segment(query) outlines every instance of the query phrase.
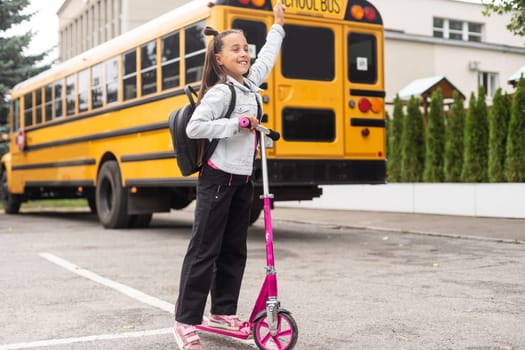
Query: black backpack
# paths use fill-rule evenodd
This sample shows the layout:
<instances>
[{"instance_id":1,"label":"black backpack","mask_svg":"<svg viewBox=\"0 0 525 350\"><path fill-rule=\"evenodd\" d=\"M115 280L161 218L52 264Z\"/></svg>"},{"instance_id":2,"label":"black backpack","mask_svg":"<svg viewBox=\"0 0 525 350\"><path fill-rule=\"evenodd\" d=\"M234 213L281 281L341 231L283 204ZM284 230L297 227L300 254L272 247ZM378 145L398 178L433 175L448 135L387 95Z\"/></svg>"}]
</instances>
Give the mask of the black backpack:
<instances>
[{"instance_id":1,"label":"black backpack","mask_svg":"<svg viewBox=\"0 0 525 350\"><path fill-rule=\"evenodd\" d=\"M184 90L189 100L188 104L170 113L168 120L168 125L170 132L174 151L177 163L183 176L188 176L199 171L202 166L209 158L213 153L218 143L218 138L211 141L207 139L192 139L187 136L186 131L186 127L195 109L196 105L192 95L197 96L196 92L191 86L187 85ZM233 84L227 83L231 91L231 100L225 118L230 118L236 103L236 94Z\"/></svg>"}]
</instances>

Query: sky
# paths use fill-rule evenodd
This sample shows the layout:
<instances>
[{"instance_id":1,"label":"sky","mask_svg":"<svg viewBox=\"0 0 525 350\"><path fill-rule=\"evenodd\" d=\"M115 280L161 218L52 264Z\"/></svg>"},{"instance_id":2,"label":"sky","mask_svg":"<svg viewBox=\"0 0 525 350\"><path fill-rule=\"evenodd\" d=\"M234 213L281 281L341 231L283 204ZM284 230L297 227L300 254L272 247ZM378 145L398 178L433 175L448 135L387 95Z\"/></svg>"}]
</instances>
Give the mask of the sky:
<instances>
[{"instance_id":1,"label":"sky","mask_svg":"<svg viewBox=\"0 0 525 350\"><path fill-rule=\"evenodd\" d=\"M56 47L58 44L58 18L56 14L58 10L65 0L31 0L29 5L24 12L27 13L35 13L30 21L26 21L12 28L8 33L14 35L24 33L30 30L35 32L26 54L38 54L54 47L55 49L43 63L52 63L58 56L58 50Z\"/></svg>"}]
</instances>

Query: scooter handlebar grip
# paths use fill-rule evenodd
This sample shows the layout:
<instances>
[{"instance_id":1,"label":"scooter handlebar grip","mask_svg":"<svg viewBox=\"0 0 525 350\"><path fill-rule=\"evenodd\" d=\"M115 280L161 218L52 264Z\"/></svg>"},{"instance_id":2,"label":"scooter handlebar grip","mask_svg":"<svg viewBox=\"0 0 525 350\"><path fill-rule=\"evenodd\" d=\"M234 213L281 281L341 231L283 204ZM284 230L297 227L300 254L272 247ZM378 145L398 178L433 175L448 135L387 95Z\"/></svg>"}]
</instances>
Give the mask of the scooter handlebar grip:
<instances>
[{"instance_id":1,"label":"scooter handlebar grip","mask_svg":"<svg viewBox=\"0 0 525 350\"><path fill-rule=\"evenodd\" d=\"M242 128L246 128L250 127L251 123L249 118L247 117L242 117L239 121L239 126Z\"/></svg>"},{"instance_id":2,"label":"scooter handlebar grip","mask_svg":"<svg viewBox=\"0 0 525 350\"><path fill-rule=\"evenodd\" d=\"M268 135L268 137L272 139L274 141L276 141L280 139L280 133L276 131L270 129Z\"/></svg>"}]
</instances>

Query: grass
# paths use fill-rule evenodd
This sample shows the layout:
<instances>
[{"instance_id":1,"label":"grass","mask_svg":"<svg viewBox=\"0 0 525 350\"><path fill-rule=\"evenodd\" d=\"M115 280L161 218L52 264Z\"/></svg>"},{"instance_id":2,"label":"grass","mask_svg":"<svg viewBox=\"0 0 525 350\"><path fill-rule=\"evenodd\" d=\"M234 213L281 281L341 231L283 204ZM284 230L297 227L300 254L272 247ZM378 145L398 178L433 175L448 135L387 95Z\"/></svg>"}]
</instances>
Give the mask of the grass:
<instances>
[{"instance_id":1,"label":"grass","mask_svg":"<svg viewBox=\"0 0 525 350\"><path fill-rule=\"evenodd\" d=\"M51 199L47 200L29 201L22 204L22 208L27 209L50 208L83 208L88 207L87 201L84 199ZM3 206L0 202L0 208L4 209Z\"/></svg>"}]
</instances>

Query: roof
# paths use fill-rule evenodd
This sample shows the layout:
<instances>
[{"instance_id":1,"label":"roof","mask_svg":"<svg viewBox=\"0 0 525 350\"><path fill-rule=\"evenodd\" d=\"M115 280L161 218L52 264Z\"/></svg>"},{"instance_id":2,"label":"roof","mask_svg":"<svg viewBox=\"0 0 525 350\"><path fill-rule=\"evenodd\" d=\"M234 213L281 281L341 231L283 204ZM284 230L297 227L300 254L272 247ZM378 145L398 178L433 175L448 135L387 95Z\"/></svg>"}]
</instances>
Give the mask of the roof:
<instances>
[{"instance_id":1,"label":"roof","mask_svg":"<svg viewBox=\"0 0 525 350\"><path fill-rule=\"evenodd\" d=\"M518 81L519 80L521 76L525 77L525 65L523 66L511 76L508 78L508 82L510 83L514 83Z\"/></svg>"},{"instance_id":2,"label":"roof","mask_svg":"<svg viewBox=\"0 0 525 350\"><path fill-rule=\"evenodd\" d=\"M414 80L398 92L399 97L403 100L408 100L411 96L418 97L430 97L433 92L439 88L442 88L442 93L444 98L452 98L452 94L454 90L458 91L458 92L462 98L466 98L446 77L442 76L433 76L435 77L430 77L418 79Z\"/></svg>"}]
</instances>

